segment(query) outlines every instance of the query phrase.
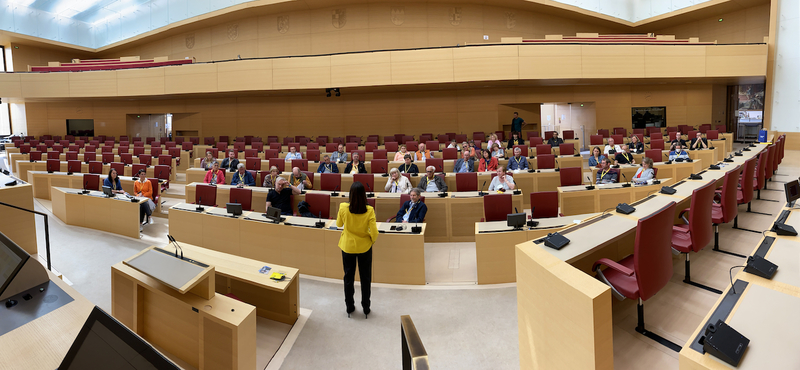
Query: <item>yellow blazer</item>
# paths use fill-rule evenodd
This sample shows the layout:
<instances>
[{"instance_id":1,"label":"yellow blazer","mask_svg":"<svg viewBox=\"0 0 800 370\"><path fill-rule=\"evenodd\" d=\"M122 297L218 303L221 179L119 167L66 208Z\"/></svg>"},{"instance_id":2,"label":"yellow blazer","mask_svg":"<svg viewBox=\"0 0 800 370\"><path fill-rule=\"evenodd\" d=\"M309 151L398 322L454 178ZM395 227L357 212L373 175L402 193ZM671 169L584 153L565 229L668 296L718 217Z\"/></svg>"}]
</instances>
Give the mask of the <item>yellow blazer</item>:
<instances>
[{"instance_id":1,"label":"yellow blazer","mask_svg":"<svg viewBox=\"0 0 800 370\"><path fill-rule=\"evenodd\" d=\"M366 253L376 241L378 234L375 212L372 206L367 205L367 212L363 214L354 214L349 211L349 203L341 203L338 213L336 222L338 227L344 227L338 245L345 253L354 254Z\"/></svg>"}]
</instances>

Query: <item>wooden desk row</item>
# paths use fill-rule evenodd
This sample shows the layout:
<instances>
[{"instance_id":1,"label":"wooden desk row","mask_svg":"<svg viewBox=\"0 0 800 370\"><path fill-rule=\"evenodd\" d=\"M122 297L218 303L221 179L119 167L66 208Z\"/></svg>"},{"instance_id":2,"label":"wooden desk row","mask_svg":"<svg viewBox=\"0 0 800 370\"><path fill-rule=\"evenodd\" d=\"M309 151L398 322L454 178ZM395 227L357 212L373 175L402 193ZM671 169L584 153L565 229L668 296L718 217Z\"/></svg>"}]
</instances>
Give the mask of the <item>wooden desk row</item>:
<instances>
[{"instance_id":1,"label":"wooden desk row","mask_svg":"<svg viewBox=\"0 0 800 370\"><path fill-rule=\"evenodd\" d=\"M750 255L758 255L779 266L771 281L740 270L732 279L736 287L735 294L730 284L680 351L679 364L681 370L710 369L731 369L729 365L707 353L703 353L699 339L704 333L709 322L716 323L716 319L721 319L750 340L749 344L737 368L745 370L771 368L798 368L800 364L800 354L795 349L795 344L800 338L800 334L796 330L800 323L797 312L800 312L800 263L800 238L796 236L780 236L772 232L766 232L764 236L754 248ZM791 211L787 224L800 229L800 209L784 207L782 211ZM724 302L736 302L724 304L729 308L721 307ZM732 309L728 305L733 304Z\"/></svg>"},{"instance_id":2,"label":"wooden desk row","mask_svg":"<svg viewBox=\"0 0 800 370\"><path fill-rule=\"evenodd\" d=\"M257 212L244 212L242 216L235 218L229 217L224 208L207 207L201 212L195 211L196 205L181 203L170 208L169 233L179 241L234 255L262 261L269 261L299 269L303 274L339 279L343 277L341 250L337 245L342 231L328 228L336 225L334 220L323 220L325 228L313 227L319 219L287 216L284 223L276 224ZM373 282L400 284L425 284L424 239L428 224L419 224L423 231L419 234L413 234L408 226L401 232L391 231L390 227L398 224L378 222L378 227L381 232L373 246Z\"/></svg>"},{"instance_id":3,"label":"wooden desk row","mask_svg":"<svg viewBox=\"0 0 800 370\"><path fill-rule=\"evenodd\" d=\"M20 178L30 179L29 172L32 171L36 171L47 172L47 162L43 161L31 162L21 161L18 163L19 175ZM119 177L126 176L132 176L133 167L129 166L125 166L125 173L118 173ZM155 176L155 167L151 166L147 168L147 177L154 178ZM111 165L107 164L103 164L103 172L98 175L108 175L108 172L111 171ZM89 165L85 163L81 163L81 173L89 173ZM58 172L67 173L67 162L61 162L61 167ZM173 171L170 175L170 181L175 181L175 172Z\"/></svg>"},{"instance_id":4,"label":"wooden desk row","mask_svg":"<svg viewBox=\"0 0 800 370\"><path fill-rule=\"evenodd\" d=\"M37 255L37 236L35 214L0 205L0 231L31 255ZM31 184L18 181L16 185L5 185L17 180L10 176L0 173L0 202L8 204L28 210L34 210L33 192L33 188Z\"/></svg>"},{"instance_id":5,"label":"wooden desk row","mask_svg":"<svg viewBox=\"0 0 800 370\"><path fill-rule=\"evenodd\" d=\"M658 170L656 178L661 179L671 178L674 179L682 179L687 178L690 174L700 172L703 168L707 168L711 163L704 162L701 160L695 160L692 162L673 162L671 165L664 162L658 162L654 163L654 168ZM620 165L619 171L623 174L619 176L619 182L626 182L632 180L638 169L642 167L639 163L634 165ZM596 180L598 169L597 167L591 167L591 183L594 184Z\"/></svg>"},{"instance_id":6,"label":"wooden desk row","mask_svg":"<svg viewBox=\"0 0 800 370\"><path fill-rule=\"evenodd\" d=\"M9 153L9 161L12 167L11 172L18 172L18 167L16 162L21 162L30 161L30 154L13 153ZM171 166L173 174L178 170L182 170L187 168L191 161L182 162L180 167L178 166L176 158L172 158ZM152 166L158 165L159 162L157 157L152 157L150 164ZM59 157L59 161L65 162L67 161L66 157L66 153L61 153ZM121 157L115 153L113 162L121 163ZM84 161L84 156L82 153L77 155L78 159L82 162ZM141 163L138 157L133 157L132 159L133 163ZM102 156L97 153L96 161L102 161ZM48 159L44 153L41 161L44 162Z\"/></svg>"},{"instance_id":7,"label":"wooden desk row","mask_svg":"<svg viewBox=\"0 0 800 370\"><path fill-rule=\"evenodd\" d=\"M552 249L532 241L517 244L515 252L516 258L520 361L521 367L526 368L570 369L575 368L614 368L611 289L596 279L591 269L594 262L601 258L620 260L633 252L637 220L646 217L672 201L677 202L676 213L689 206L691 192L682 192L675 195L655 194L632 204L637 210L628 216L613 212L587 220L583 224L561 231L572 242L560 250ZM699 187L712 181L720 183L725 173L735 168L737 163L729 163L719 170L708 170L702 174L704 180L681 180L677 188ZM742 157L735 157L741 163L766 147L762 145Z\"/></svg>"},{"instance_id":8,"label":"wooden desk row","mask_svg":"<svg viewBox=\"0 0 800 370\"><path fill-rule=\"evenodd\" d=\"M623 187L626 183L612 184L600 184L595 186L595 189L587 190L585 185L558 187L558 196L561 214L566 216L590 213L603 212L607 210L612 210L620 203L632 203L658 191L664 186L667 186L675 182L671 178L661 179L661 184L633 185L629 187Z\"/></svg>"},{"instance_id":9,"label":"wooden desk row","mask_svg":"<svg viewBox=\"0 0 800 370\"><path fill-rule=\"evenodd\" d=\"M74 189L55 187L51 189L52 207L52 213L67 225L84 227L108 232L139 239L139 221L140 203L145 202L146 198L136 198L136 202L132 202L125 198L118 197L114 198L106 198L102 192L92 191L88 194L83 194Z\"/></svg>"},{"instance_id":10,"label":"wooden desk row","mask_svg":"<svg viewBox=\"0 0 800 370\"><path fill-rule=\"evenodd\" d=\"M474 234L472 230L475 222L480 222L484 215L483 198L476 192L452 192L445 198L438 197L436 193L425 196L425 202L428 209L425 222L430 226L425 234L425 242L441 242L474 241ZM377 221L385 221L395 216L400 208L400 194L395 193L375 192L375 208ZM266 200L268 189L260 187L253 187L251 206L255 212L262 213L266 211ZM236 199L230 199L230 185L218 185L217 190L217 206L222 207L229 202L235 202ZM343 192L337 197L331 197L331 201L329 213L331 220L336 218L340 204L348 202L348 192ZM185 203L191 203L195 202L196 182L186 186L185 190L186 194ZM522 212L524 195L513 195L513 206ZM297 204L306 199L305 195L293 196L293 209L297 211ZM306 193L330 194L332 192L311 190Z\"/></svg>"}]
</instances>

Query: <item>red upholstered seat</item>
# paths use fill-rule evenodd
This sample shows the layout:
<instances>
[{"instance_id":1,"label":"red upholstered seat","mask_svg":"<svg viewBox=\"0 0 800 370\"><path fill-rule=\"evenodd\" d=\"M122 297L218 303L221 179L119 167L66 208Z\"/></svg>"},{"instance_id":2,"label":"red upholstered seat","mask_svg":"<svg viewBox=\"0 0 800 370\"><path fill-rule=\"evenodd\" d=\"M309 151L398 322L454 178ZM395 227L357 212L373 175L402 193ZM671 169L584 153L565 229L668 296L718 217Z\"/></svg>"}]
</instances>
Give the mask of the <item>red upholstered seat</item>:
<instances>
[{"instance_id":1,"label":"red upholstered seat","mask_svg":"<svg viewBox=\"0 0 800 370\"><path fill-rule=\"evenodd\" d=\"M478 186L477 173L473 172L469 173L456 173L456 191L460 192L471 191L478 191Z\"/></svg>"},{"instance_id":2,"label":"red upholstered seat","mask_svg":"<svg viewBox=\"0 0 800 370\"><path fill-rule=\"evenodd\" d=\"M252 211L251 202L252 204L252 189L244 188L238 188L234 187L230 189L229 198L230 203L238 203L242 205L242 211Z\"/></svg>"},{"instance_id":3,"label":"red upholstered seat","mask_svg":"<svg viewBox=\"0 0 800 370\"><path fill-rule=\"evenodd\" d=\"M614 288L627 298L630 299L639 299L640 297L639 286L637 278L635 274L629 275L610 268L603 271L604 276L613 284ZM617 262L617 264L622 266L632 271L635 271L635 266L634 255L631 255Z\"/></svg>"},{"instance_id":4,"label":"red upholstered seat","mask_svg":"<svg viewBox=\"0 0 800 370\"><path fill-rule=\"evenodd\" d=\"M484 220L488 222L491 221L505 221L508 214L513 213L512 194L490 194L483 197L484 211L485 216Z\"/></svg>"},{"instance_id":5,"label":"red upholstered seat","mask_svg":"<svg viewBox=\"0 0 800 370\"><path fill-rule=\"evenodd\" d=\"M546 218L557 217L559 216L558 209L559 204L558 199L558 191L550 191L548 192L534 192L530 194L530 201L532 209L532 218Z\"/></svg>"}]
</instances>

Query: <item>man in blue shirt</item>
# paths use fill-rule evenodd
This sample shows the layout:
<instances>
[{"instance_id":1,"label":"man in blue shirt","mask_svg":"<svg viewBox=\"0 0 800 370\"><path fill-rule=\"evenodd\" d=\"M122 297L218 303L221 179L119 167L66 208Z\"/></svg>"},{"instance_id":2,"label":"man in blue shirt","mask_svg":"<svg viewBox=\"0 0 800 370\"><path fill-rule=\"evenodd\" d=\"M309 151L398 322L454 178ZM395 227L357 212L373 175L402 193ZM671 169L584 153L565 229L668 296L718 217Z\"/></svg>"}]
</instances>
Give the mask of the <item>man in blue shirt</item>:
<instances>
[{"instance_id":1,"label":"man in blue shirt","mask_svg":"<svg viewBox=\"0 0 800 370\"><path fill-rule=\"evenodd\" d=\"M255 180L249 172L245 170L245 165L240 163L237 167L237 172L233 174L231 184L239 187L250 186L255 186Z\"/></svg>"},{"instance_id":2,"label":"man in blue shirt","mask_svg":"<svg viewBox=\"0 0 800 370\"><path fill-rule=\"evenodd\" d=\"M396 222L407 223L419 223L424 222L425 216L427 212L427 207L424 203L420 201L421 197L421 191L417 188L411 188L410 195L411 200L405 202L397 213L395 220Z\"/></svg>"},{"instance_id":3,"label":"man in blue shirt","mask_svg":"<svg viewBox=\"0 0 800 370\"><path fill-rule=\"evenodd\" d=\"M328 155L324 155L322 163L320 163L318 168L317 173L339 173L339 171L338 167L335 163L331 163L330 160L330 156Z\"/></svg>"},{"instance_id":4,"label":"man in blue shirt","mask_svg":"<svg viewBox=\"0 0 800 370\"><path fill-rule=\"evenodd\" d=\"M508 169L512 171L517 170L529 170L529 165L526 158L521 156L521 148L515 146L514 151L514 156L508 160Z\"/></svg>"},{"instance_id":5,"label":"man in blue shirt","mask_svg":"<svg viewBox=\"0 0 800 370\"><path fill-rule=\"evenodd\" d=\"M462 158L458 159L455 164L454 169L456 173L461 173L474 172L474 159L469 156L470 152L466 151L462 151Z\"/></svg>"},{"instance_id":6,"label":"man in blue shirt","mask_svg":"<svg viewBox=\"0 0 800 370\"><path fill-rule=\"evenodd\" d=\"M521 133L522 129L522 128L525 124L524 120L523 119L519 117L518 112L514 112L514 118L512 119L511 130L513 132Z\"/></svg>"}]
</instances>

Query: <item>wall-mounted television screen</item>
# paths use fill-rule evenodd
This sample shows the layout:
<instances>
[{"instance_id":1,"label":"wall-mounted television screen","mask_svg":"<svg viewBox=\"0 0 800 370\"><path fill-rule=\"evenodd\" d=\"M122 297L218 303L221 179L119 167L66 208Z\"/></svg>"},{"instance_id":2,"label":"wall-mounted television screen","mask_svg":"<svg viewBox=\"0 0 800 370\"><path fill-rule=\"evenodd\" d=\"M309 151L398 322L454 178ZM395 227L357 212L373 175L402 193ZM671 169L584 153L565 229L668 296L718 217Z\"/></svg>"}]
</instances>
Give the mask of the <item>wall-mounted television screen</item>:
<instances>
[{"instance_id":1,"label":"wall-mounted television screen","mask_svg":"<svg viewBox=\"0 0 800 370\"><path fill-rule=\"evenodd\" d=\"M637 129L643 129L649 127L667 127L667 122L666 107L662 106L660 107L632 107L632 128Z\"/></svg>"}]
</instances>

